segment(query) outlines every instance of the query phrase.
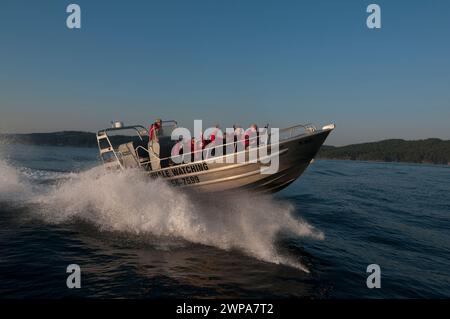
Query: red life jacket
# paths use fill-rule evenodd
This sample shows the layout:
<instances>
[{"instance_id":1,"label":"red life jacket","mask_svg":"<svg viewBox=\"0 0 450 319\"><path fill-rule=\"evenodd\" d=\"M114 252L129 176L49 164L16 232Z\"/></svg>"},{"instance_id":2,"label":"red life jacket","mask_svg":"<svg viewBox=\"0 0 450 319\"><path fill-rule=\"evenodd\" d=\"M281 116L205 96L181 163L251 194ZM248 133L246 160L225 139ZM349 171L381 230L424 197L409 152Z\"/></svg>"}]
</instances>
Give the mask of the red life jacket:
<instances>
[{"instance_id":1,"label":"red life jacket","mask_svg":"<svg viewBox=\"0 0 450 319\"><path fill-rule=\"evenodd\" d=\"M152 140L155 135L155 131L160 128L160 125L159 125L155 123L150 126L149 135L149 140L152 141Z\"/></svg>"},{"instance_id":2,"label":"red life jacket","mask_svg":"<svg viewBox=\"0 0 450 319\"><path fill-rule=\"evenodd\" d=\"M244 148L247 148L249 144L249 137L247 133L247 131L245 131L244 134L241 135L241 142L244 146Z\"/></svg>"},{"instance_id":3,"label":"red life jacket","mask_svg":"<svg viewBox=\"0 0 450 319\"><path fill-rule=\"evenodd\" d=\"M250 139L252 139L252 144L253 146L256 142L258 145L257 141L258 137L258 133L257 130L250 128L246 130L242 136L242 141L244 145L245 149L246 148L248 147L250 143Z\"/></svg>"},{"instance_id":4,"label":"red life jacket","mask_svg":"<svg viewBox=\"0 0 450 319\"><path fill-rule=\"evenodd\" d=\"M215 141L216 137L217 134L219 129L217 128L211 133L210 137L210 141L211 143Z\"/></svg>"}]
</instances>

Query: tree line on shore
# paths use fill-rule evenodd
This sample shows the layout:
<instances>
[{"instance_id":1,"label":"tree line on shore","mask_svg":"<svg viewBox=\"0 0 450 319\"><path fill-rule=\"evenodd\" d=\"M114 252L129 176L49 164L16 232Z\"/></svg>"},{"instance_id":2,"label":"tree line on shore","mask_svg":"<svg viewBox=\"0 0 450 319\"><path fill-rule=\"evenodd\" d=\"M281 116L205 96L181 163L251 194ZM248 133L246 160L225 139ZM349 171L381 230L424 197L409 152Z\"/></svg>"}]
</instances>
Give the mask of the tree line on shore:
<instances>
[{"instance_id":1,"label":"tree line on shore","mask_svg":"<svg viewBox=\"0 0 450 319\"><path fill-rule=\"evenodd\" d=\"M323 146L319 152L318 157L328 159L338 159L353 160L372 161L395 162L426 163L450 165L450 140L443 140L435 138L409 141L400 139L392 139L369 143L356 144L339 147L329 146Z\"/></svg>"}]
</instances>

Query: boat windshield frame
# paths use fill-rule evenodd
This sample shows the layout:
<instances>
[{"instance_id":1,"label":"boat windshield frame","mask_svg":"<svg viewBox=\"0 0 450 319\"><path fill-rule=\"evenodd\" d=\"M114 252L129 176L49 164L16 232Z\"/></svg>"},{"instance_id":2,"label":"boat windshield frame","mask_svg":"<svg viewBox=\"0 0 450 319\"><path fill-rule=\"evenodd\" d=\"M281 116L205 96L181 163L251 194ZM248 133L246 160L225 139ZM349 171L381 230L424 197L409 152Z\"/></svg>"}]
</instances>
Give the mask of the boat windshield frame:
<instances>
[{"instance_id":1,"label":"boat windshield frame","mask_svg":"<svg viewBox=\"0 0 450 319\"><path fill-rule=\"evenodd\" d=\"M137 137L138 135L142 142L143 138L143 136L147 135L148 137L149 133L148 131L144 126L140 125L134 125L130 126L126 126L118 128L109 128L101 130L97 132L97 136L103 134L109 135L108 134L108 132L116 132L124 130L135 130L137 133ZM141 132L145 132L145 135L142 135Z\"/></svg>"}]
</instances>

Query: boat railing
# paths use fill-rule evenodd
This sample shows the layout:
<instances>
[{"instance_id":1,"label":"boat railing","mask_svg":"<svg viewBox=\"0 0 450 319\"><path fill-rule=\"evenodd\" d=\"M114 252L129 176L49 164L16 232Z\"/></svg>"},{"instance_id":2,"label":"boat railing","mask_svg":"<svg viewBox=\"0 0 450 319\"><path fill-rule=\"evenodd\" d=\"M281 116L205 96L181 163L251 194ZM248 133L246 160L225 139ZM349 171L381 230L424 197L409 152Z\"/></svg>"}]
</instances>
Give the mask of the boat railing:
<instances>
[{"instance_id":1,"label":"boat railing","mask_svg":"<svg viewBox=\"0 0 450 319\"><path fill-rule=\"evenodd\" d=\"M207 153L204 159L209 159L212 157L211 152L216 149L220 149L221 148L227 150L232 147L232 154L237 153L237 143L242 143L242 138L235 141L229 143L221 144L217 144L214 142L210 143L203 148L198 150L178 155L176 155L181 157L188 156L193 156L196 162L196 158L201 158L200 156L206 151ZM256 136L248 139L249 144L250 144L257 139L260 138L259 146L268 145L267 141L269 141L270 135L267 135L266 142L261 142L261 137ZM172 159L172 156L168 156L170 157L161 158L160 161L166 161ZM227 155L225 152L223 156ZM244 151L246 150L241 150Z\"/></svg>"},{"instance_id":2,"label":"boat railing","mask_svg":"<svg viewBox=\"0 0 450 319\"><path fill-rule=\"evenodd\" d=\"M139 159L138 151L140 149L141 149L147 153L148 153L148 156L149 160L147 161L142 161L142 162L139 160L141 166L142 165L146 165L150 163L151 156L150 151L146 148L142 146L137 146L135 150L138 157Z\"/></svg>"},{"instance_id":3,"label":"boat railing","mask_svg":"<svg viewBox=\"0 0 450 319\"><path fill-rule=\"evenodd\" d=\"M279 130L279 141L281 141L307 134L312 134L317 131L316 127L312 124L301 124L289 127ZM213 144L214 142L209 144L203 149L198 150L180 155L178 156L194 156L194 159L201 158L198 154L200 153L201 156L206 149L206 159L210 158L212 150L216 148L221 148L223 147L227 150L229 146L233 146L233 153L237 153L236 143L240 143L242 139L238 139L238 141L234 141L229 143L223 144ZM267 132L266 137L264 142L261 142L261 136L256 136L249 139L249 145L253 141L259 138L260 140L259 146L271 145L270 131L267 127ZM163 158L160 158L160 161L165 161L169 160L173 157L171 156Z\"/></svg>"},{"instance_id":4,"label":"boat railing","mask_svg":"<svg viewBox=\"0 0 450 319\"><path fill-rule=\"evenodd\" d=\"M224 148L221 150L227 150L232 146L232 153L237 153L238 151L237 143L242 143L242 138L237 138L239 140L228 143L222 144L215 144L215 142L209 143L208 145L201 149L186 153L181 154L176 156L184 157L185 156L193 157L195 161L202 159L208 159L212 157L211 152L215 149ZM316 127L312 124L297 125L285 128L279 130L279 141L282 141L304 135L312 134L317 131ZM158 161L162 162L171 160L174 157L170 156L161 158L151 153L150 150L142 146L138 146L135 149L137 155L139 149L144 150L149 156L149 161L139 161L139 165L142 166L150 165L153 157L153 161ZM270 129L266 128L268 134L264 134L264 141L262 141L261 135L250 138L248 140L250 145L255 140L259 138L259 147L268 145L269 147L271 143ZM116 150L118 157L121 157L120 152ZM206 156L202 155L206 151Z\"/></svg>"},{"instance_id":5,"label":"boat railing","mask_svg":"<svg viewBox=\"0 0 450 319\"><path fill-rule=\"evenodd\" d=\"M316 127L312 124L300 124L298 125L297 125L285 128L279 130L279 139L280 141L296 137L307 134L312 134L316 132L317 131Z\"/></svg>"}]
</instances>

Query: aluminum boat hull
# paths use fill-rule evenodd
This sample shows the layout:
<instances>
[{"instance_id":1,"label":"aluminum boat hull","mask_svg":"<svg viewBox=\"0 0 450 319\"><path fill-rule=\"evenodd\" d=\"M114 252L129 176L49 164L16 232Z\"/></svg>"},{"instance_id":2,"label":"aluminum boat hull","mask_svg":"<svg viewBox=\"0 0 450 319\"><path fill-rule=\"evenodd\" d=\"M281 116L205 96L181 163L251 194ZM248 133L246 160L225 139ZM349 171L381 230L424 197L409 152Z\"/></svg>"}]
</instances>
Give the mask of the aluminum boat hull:
<instances>
[{"instance_id":1,"label":"aluminum boat hull","mask_svg":"<svg viewBox=\"0 0 450 319\"><path fill-rule=\"evenodd\" d=\"M188 189L193 191L202 193L221 192L234 192L243 190L262 193L274 193L286 187L299 178L309 165L316 155L332 129L323 129L310 134L306 134L294 137L284 140L279 143L279 168L277 172L272 174L262 174L260 169L269 165L258 162L254 163L242 163L238 164L216 163L210 160L201 161L169 167L156 171L149 171L148 174L153 177L161 177L172 185Z\"/></svg>"}]
</instances>

